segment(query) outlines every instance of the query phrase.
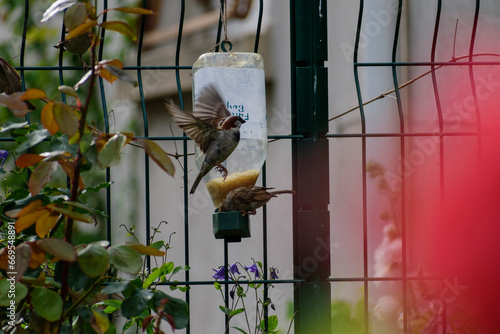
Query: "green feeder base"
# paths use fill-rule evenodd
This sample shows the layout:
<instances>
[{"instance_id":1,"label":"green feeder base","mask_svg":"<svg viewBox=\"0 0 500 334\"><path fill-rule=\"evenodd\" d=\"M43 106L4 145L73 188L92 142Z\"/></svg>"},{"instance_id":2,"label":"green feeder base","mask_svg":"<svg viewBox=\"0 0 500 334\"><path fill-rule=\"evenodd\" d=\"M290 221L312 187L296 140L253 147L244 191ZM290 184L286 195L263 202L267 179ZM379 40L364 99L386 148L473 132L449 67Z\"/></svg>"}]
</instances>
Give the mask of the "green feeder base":
<instances>
[{"instance_id":1,"label":"green feeder base","mask_svg":"<svg viewBox=\"0 0 500 334\"><path fill-rule=\"evenodd\" d=\"M242 238L250 237L251 236L250 232L249 217L248 215L243 215L239 212L218 212L213 214L213 229L214 235L216 239L225 239L229 242L240 242Z\"/></svg>"}]
</instances>

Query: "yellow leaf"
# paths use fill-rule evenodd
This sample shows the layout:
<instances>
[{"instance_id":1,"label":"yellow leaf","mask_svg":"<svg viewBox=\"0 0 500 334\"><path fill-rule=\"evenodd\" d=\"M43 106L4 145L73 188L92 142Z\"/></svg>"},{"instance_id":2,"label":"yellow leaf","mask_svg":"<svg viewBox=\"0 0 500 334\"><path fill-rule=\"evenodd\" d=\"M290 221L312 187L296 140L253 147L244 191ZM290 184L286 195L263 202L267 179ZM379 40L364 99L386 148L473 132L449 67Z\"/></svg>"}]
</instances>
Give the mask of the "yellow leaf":
<instances>
[{"instance_id":1,"label":"yellow leaf","mask_svg":"<svg viewBox=\"0 0 500 334\"><path fill-rule=\"evenodd\" d=\"M132 248L138 252L145 255L160 256L164 256L165 254L164 252L152 247L143 245L141 244L128 244L126 245Z\"/></svg>"},{"instance_id":2,"label":"yellow leaf","mask_svg":"<svg viewBox=\"0 0 500 334\"><path fill-rule=\"evenodd\" d=\"M97 25L97 21L96 20L92 20L83 23L78 26L67 34L66 39L71 39L79 36L84 34L88 32Z\"/></svg>"},{"instance_id":3,"label":"yellow leaf","mask_svg":"<svg viewBox=\"0 0 500 334\"><path fill-rule=\"evenodd\" d=\"M75 109L64 103L60 102L55 102L53 108L53 114L54 118L58 125L60 130L70 138L74 136L78 132L79 128L80 120L80 113Z\"/></svg>"},{"instance_id":4,"label":"yellow leaf","mask_svg":"<svg viewBox=\"0 0 500 334\"><path fill-rule=\"evenodd\" d=\"M36 227L35 230L37 234L40 238L44 238L48 233L54 226L59 216L58 214L51 213L50 211L46 210L42 210L43 214L39 217L36 223Z\"/></svg>"},{"instance_id":5,"label":"yellow leaf","mask_svg":"<svg viewBox=\"0 0 500 334\"><path fill-rule=\"evenodd\" d=\"M146 152L157 164L161 168L169 174L173 176L175 172L175 168L171 160L167 154L159 145L152 141L147 139L139 139L138 141L140 142L143 148Z\"/></svg>"},{"instance_id":6,"label":"yellow leaf","mask_svg":"<svg viewBox=\"0 0 500 334\"><path fill-rule=\"evenodd\" d=\"M133 8L123 7L120 7L116 8L110 8L121 12L128 13L144 15L150 15L157 14L151 10L146 9L142 8Z\"/></svg>"},{"instance_id":7,"label":"yellow leaf","mask_svg":"<svg viewBox=\"0 0 500 334\"><path fill-rule=\"evenodd\" d=\"M111 83L112 83L119 78L117 76L113 74L105 68L107 67L111 67L109 66L116 67L119 69L123 69L123 64L120 60L116 59L112 59L114 60L104 60L99 62L100 68L99 72L99 76Z\"/></svg>"},{"instance_id":8,"label":"yellow leaf","mask_svg":"<svg viewBox=\"0 0 500 334\"><path fill-rule=\"evenodd\" d=\"M54 211L64 215L76 221L79 221L87 223L97 223L92 217L86 214L79 213L70 209L56 206L51 206L50 209Z\"/></svg>"},{"instance_id":9,"label":"yellow leaf","mask_svg":"<svg viewBox=\"0 0 500 334\"><path fill-rule=\"evenodd\" d=\"M32 88L25 91L20 97L21 100L31 100L35 99L46 98L46 94L43 90L39 89Z\"/></svg>"},{"instance_id":10,"label":"yellow leaf","mask_svg":"<svg viewBox=\"0 0 500 334\"><path fill-rule=\"evenodd\" d=\"M135 32L131 26L124 22L120 21L106 21L108 22L103 22L101 25L102 28L118 32L128 37L130 40L134 41L138 40Z\"/></svg>"},{"instance_id":11,"label":"yellow leaf","mask_svg":"<svg viewBox=\"0 0 500 334\"><path fill-rule=\"evenodd\" d=\"M26 154L21 155L16 161L16 165L21 168L24 168L32 166L36 164L41 161L44 157L37 154L26 153Z\"/></svg>"},{"instance_id":12,"label":"yellow leaf","mask_svg":"<svg viewBox=\"0 0 500 334\"><path fill-rule=\"evenodd\" d=\"M90 323L93 329L99 334L103 334L107 332L110 326L109 321L106 315L95 309L92 309L93 316L92 317L90 321Z\"/></svg>"},{"instance_id":13,"label":"yellow leaf","mask_svg":"<svg viewBox=\"0 0 500 334\"><path fill-rule=\"evenodd\" d=\"M45 251L40 248L37 244L36 242L28 242L28 244L31 248L32 254L31 260L29 266L31 269L35 269L39 267L43 262L45 259Z\"/></svg>"},{"instance_id":14,"label":"yellow leaf","mask_svg":"<svg viewBox=\"0 0 500 334\"><path fill-rule=\"evenodd\" d=\"M41 112L41 120L42 124L49 132L52 135L59 131L59 127L57 123L54 118L53 109L54 103L52 102L48 102L43 108Z\"/></svg>"},{"instance_id":15,"label":"yellow leaf","mask_svg":"<svg viewBox=\"0 0 500 334\"><path fill-rule=\"evenodd\" d=\"M16 232L18 233L29 227L35 223L43 214L45 210L36 210L34 211L29 213L18 218L15 224Z\"/></svg>"},{"instance_id":16,"label":"yellow leaf","mask_svg":"<svg viewBox=\"0 0 500 334\"><path fill-rule=\"evenodd\" d=\"M34 211L42 206L42 201L40 200L35 200L26 206L20 211L16 214L9 217L15 218L18 218Z\"/></svg>"}]
</instances>

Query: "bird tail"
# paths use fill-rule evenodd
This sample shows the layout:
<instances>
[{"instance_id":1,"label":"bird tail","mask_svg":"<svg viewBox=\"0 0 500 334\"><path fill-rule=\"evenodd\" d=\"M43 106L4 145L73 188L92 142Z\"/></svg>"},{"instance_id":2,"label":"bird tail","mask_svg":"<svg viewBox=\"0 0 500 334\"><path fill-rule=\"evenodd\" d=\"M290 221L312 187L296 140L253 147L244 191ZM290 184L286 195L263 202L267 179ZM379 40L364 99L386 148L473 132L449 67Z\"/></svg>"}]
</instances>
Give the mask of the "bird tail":
<instances>
[{"instance_id":1,"label":"bird tail","mask_svg":"<svg viewBox=\"0 0 500 334\"><path fill-rule=\"evenodd\" d=\"M190 194L194 194L194 193L198 186L200 182L204 175L200 172L196 178L194 182L190 191Z\"/></svg>"},{"instance_id":2,"label":"bird tail","mask_svg":"<svg viewBox=\"0 0 500 334\"><path fill-rule=\"evenodd\" d=\"M281 191L276 191L268 192L274 195L283 194L293 194L296 192L293 190L279 190Z\"/></svg>"}]
</instances>

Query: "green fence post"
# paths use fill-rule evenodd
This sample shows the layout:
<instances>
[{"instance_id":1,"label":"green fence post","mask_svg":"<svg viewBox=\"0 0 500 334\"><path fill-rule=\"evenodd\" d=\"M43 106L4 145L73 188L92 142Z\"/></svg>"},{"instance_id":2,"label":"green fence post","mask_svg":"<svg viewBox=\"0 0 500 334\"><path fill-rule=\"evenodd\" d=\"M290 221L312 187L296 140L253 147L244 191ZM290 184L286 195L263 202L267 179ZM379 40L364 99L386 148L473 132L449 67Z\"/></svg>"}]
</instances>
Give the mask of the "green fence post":
<instances>
[{"instance_id":1,"label":"green fence post","mask_svg":"<svg viewBox=\"0 0 500 334\"><path fill-rule=\"evenodd\" d=\"M295 284L294 297L294 306L297 313L295 320L295 333L319 333L324 334L331 333L331 292L328 280L330 273L330 234L328 205L329 201L329 173L328 140L325 136L328 131L328 73L324 63L327 59L327 0L290 0L292 113L292 133L303 137L292 142L293 183L297 194L294 198L293 236L294 240L294 277L305 281Z\"/></svg>"}]
</instances>

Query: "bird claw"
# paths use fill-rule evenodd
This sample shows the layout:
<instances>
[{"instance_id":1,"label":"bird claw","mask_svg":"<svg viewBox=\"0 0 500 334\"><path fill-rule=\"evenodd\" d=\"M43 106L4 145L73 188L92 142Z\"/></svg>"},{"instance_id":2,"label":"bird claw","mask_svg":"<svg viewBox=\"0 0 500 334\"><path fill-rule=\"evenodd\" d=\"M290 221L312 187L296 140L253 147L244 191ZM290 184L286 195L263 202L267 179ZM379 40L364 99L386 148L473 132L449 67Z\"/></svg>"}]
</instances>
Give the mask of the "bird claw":
<instances>
[{"instance_id":1,"label":"bird claw","mask_svg":"<svg viewBox=\"0 0 500 334\"><path fill-rule=\"evenodd\" d=\"M228 177L228 172L226 168L223 165L219 164L215 166L215 168L217 172L221 173L223 174L223 178L225 182L227 175Z\"/></svg>"}]
</instances>

